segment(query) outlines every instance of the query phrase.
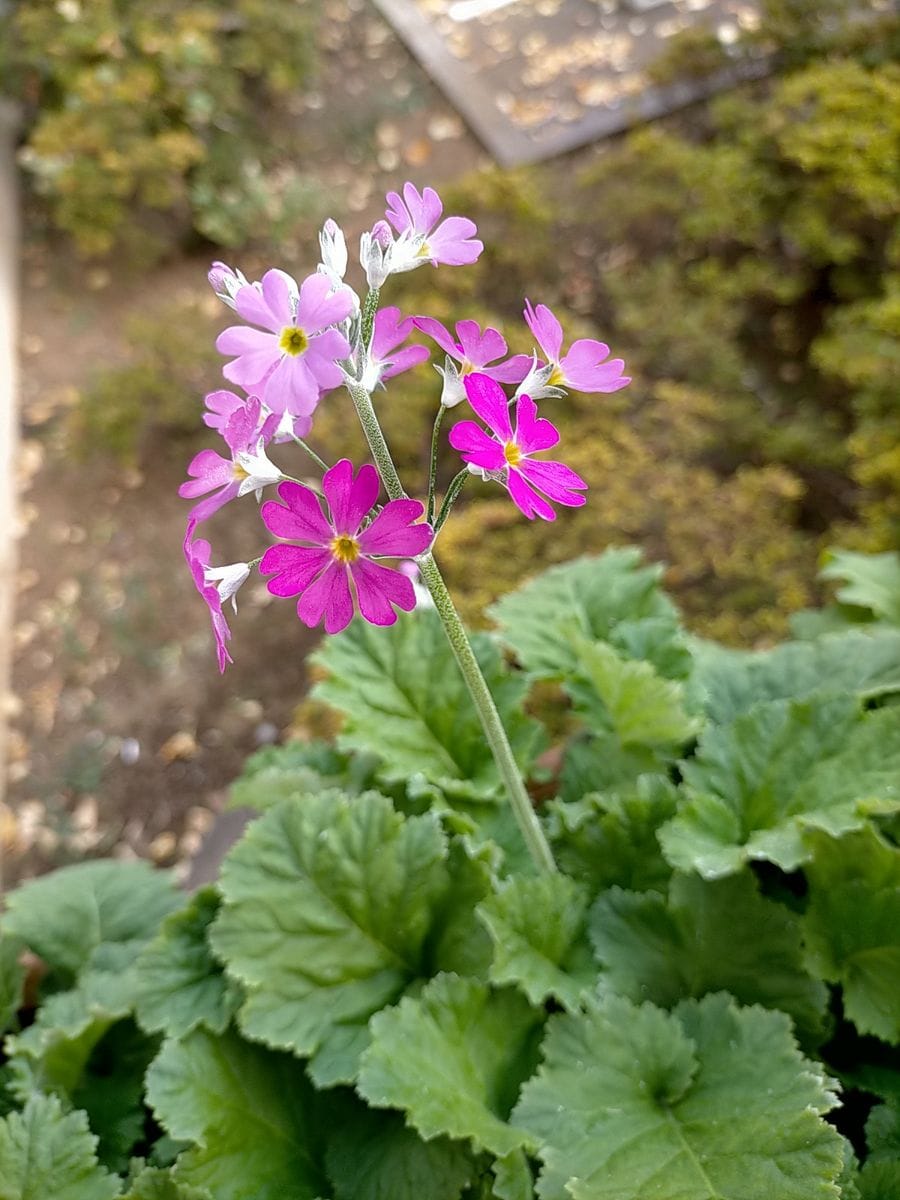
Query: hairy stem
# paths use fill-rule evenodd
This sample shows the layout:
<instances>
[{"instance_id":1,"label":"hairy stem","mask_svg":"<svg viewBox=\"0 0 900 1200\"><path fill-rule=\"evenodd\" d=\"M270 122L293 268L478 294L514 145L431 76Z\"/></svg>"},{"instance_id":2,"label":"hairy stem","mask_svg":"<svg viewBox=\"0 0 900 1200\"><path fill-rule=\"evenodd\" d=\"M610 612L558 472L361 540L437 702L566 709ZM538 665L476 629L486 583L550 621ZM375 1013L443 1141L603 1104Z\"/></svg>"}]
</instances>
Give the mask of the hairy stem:
<instances>
[{"instance_id":1,"label":"hairy stem","mask_svg":"<svg viewBox=\"0 0 900 1200\"><path fill-rule=\"evenodd\" d=\"M539 870L552 873L557 870L550 848L533 808L492 695L482 673L462 622L432 554L426 553L417 559L423 580L428 588L477 712L517 822L533 860ZM347 385L382 480L391 499L400 499L406 496L368 392L360 384L351 382Z\"/></svg>"},{"instance_id":2,"label":"hairy stem","mask_svg":"<svg viewBox=\"0 0 900 1200\"><path fill-rule=\"evenodd\" d=\"M442 503L434 528L436 536L449 516L452 508L462 488L469 478L470 474L467 468L463 468L452 480Z\"/></svg>"},{"instance_id":3,"label":"hairy stem","mask_svg":"<svg viewBox=\"0 0 900 1200\"><path fill-rule=\"evenodd\" d=\"M431 443L429 479L426 515L426 519L429 524L433 523L434 516L439 434L445 410L444 405L441 404L436 415L433 428Z\"/></svg>"},{"instance_id":4,"label":"hairy stem","mask_svg":"<svg viewBox=\"0 0 900 1200\"><path fill-rule=\"evenodd\" d=\"M362 344L367 353L370 344L375 316L378 309L379 289L373 289L368 292L363 306L361 318L361 334Z\"/></svg>"}]
</instances>

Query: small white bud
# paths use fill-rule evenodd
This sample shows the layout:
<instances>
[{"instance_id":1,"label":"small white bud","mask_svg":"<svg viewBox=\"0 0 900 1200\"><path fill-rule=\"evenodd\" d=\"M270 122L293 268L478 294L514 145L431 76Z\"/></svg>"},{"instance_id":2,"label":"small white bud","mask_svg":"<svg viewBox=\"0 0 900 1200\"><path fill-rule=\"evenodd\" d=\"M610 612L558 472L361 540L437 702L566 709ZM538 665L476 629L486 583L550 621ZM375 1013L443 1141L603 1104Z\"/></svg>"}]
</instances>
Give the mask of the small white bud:
<instances>
[{"instance_id":1,"label":"small white bud","mask_svg":"<svg viewBox=\"0 0 900 1200\"><path fill-rule=\"evenodd\" d=\"M231 599L233 610L237 612L236 596L237 592L249 576L250 572L249 564L242 562L214 568L207 567L204 572L206 582L215 584L222 604Z\"/></svg>"},{"instance_id":2,"label":"small white bud","mask_svg":"<svg viewBox=\"0 0 900 1200\"><path fill-rule=\"evenodd\" d=\"M441 405L446 408L453 408L466 398L465 388L454 361L447 355L443 369L435 364L436 369L443 379L443 384L441 396Z\"/></svg>"}]
</instances>

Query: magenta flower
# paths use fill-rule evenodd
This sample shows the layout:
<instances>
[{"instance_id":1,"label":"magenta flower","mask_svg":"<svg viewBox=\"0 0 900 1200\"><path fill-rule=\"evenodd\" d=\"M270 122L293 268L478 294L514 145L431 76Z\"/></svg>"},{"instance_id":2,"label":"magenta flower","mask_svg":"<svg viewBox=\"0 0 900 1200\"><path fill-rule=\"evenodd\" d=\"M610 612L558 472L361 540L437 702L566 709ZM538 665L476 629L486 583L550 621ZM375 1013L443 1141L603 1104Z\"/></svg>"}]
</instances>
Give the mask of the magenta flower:
<instances>
[{"instance_id":1,"label":"magenta flower","mask_svg":"<svg viewBox=\"0 0 900 1200\"><path fill-rule=\"evenodd\" d=\"M211 449L201 450L188 465L189 480L179 486L179 496L191 499L214 492L191 509L190 518L196 523L206 520L231 500L254 490L258 492L264 487L283 478L281 471L269 460L265 452L265 444L271 437L278 419L274 414L263 418L259 399L253 398L230 414L220 431L231 453L231 459L226 459Z\"/></svg>"},{"instance_id":2,"label":"magenta flower","mask_svg":"<svg viewBox=\"0 0 900 1200\"><path fill-rule=\"evenodd\" d=\"M248 401L228 389L222 389L207 394L205 398L206 411L203 416L204 424L222 433L231 417L237 412L245 409Z\"/></svg>"},{"instance_id":3,"label":"magenta flower","mask_svg":"<svg viewBox=\"0 0 900 1200\"><path fill-rule=\"evenodd\" d=\"M301 621L313 628L324 619L325 631L332 634L345 628L354 615L353 586L361 615L372 624L386 626L396 622L394 606L408 612L416 606L413 585L406 576L375 561L379 556L400 557L422 554L434 537L430 524L415 523L425 510L419 501L407 499L389 501L368 525L364 521L378 498L380 480L372 465L363 465L355 477L350 460L341 460L326 472L322 482L330 516L325 516L318 496L309 488L293 482L282 483L278 489L282 502L268 501L260 510L265 524L273 534L304 543L300 545L278 544L267 549L260 564L261 574L274 573L267 586L272 595L299 597L296 610Z\"/></svg>"},{"instance_id":4,"label":"magenta flower","mask_svg":"<svg viewBox=\"0 0 900 1200\"><path fill-rule=\"evenodd\" d=\"M623 376L624 360L614 359L607 361L610 352L607 344L591 339L579 339L574 342L566 355L562 358L563 331L559 321L547 306L539 304L536 308L526 299L525 319L552 369L546 383L550 387L566 386L585 393L597 392L610 393L621 389L631 382L630 377Z\"/></svg>"},{"instance_id":5,"label":"magenta flower","mask_svg":"<svg viewBox=\"0 0 900 1200\"><path fill-rule=\"evenodd\" d=\"M449 441L468 464L492 475L504 483L516 505L529 520L537 516L549 521L555 519L555 511L545 498L564 506L579 507L585 503L585 496L577 494L589 486L582 478L560 462L534 460L531 456L536 452L551 448L559 442L559 433L551 421L537 418L537 406L530 397L523 395L516 400L516 428L511 425L508 399L499 384L483 374L469 374L464 381L467 397L474 411L491 430L493 438L474 421L461 421L450 430Z\"/></svg>"},{"instance_id":6,"label":"magenta flower","mask_svg":"<svg viewBox=\"0 0 900 1200\"><path fill-rule=\"evenodd\" d=\"M495 361L507 354L507 343L498 330L487 326L483 332L475 320L462 320L456 324L456 340L441 322L429 317L414 317L413 321L417 328L435 340L450 357L461 364L454 377L444 371L446 395L441 400L448 408L463 399L465 394L460 381L473 372L477 371L500 383L519 383L527 373L532 361L528 355L517 355L500 364Z\"/></svg>"},{"instance_id":7,"label":"magenta flower","mask_svg":"<svg viewBox=\"0 0 900 1200\"><path fill-rule=\"evenodd\" d=\"M224 672L226 665L233 662L227 648L227 642L231 637L231 633L222 610L222 601L218 588L207 577L211 552L210 543L204 539L193 540L193 535L197 522L190 518L183 543L184 555L192 575L196 589L204 600L209 610L216 646L217 656L220 672Z\"/></svg>"},{"instance_id":8,"label":"magenta flower","mask_svg":"<svg viewBox=\"0 0 900 1200\"><path fill-rule=\"evenodd\" d=\"M224 377L260 398L274 412L306 417L315 409L321 391L338 386L344 377L337 361L347 357L351 349L345 335L331 326L344 320L353 309L353 296L348 288L334 289L327 275L316 273L306 278L298 290L296 282L282 270L269 270L262 278L260 289L248 285L237 290L234 306L241 317L262 330L233 325L221 333L215 345L222 354L238 356L224 367Z\"/></svg>"},{"instance_id":9,"label":"magenta flower","mask_svg":"<svg viewBox=\"0 0 900 1200\"><path fill-rule=\"evenodd\" d=\"M401 319L399 307L387 307L378 310L374 318L373 331L363 383L370 392L382 381L393 377L427 360L430 356L427 347L415 343L400 350L396 349L406 340L413 328L413 318Z\"/></svg>"},{"instance_id":10,"label":"magenta flower","mask_svg":"<svg viewBox=\"0 0 900 1200\"><path fill-rule=\"evenodd\" d=\"M406 271L427 262L437 265L467 265L475 262L483 250L483 243L473 237L477 230L475 224L467 218L451 216L438 224L443 210L443 205L436 191L427 186L421 195L412 183L408 182L404 185L402 198L397 192L388 192L386 217L400 237L390 249L390 271Z\"/></svg>"}]
</instances>

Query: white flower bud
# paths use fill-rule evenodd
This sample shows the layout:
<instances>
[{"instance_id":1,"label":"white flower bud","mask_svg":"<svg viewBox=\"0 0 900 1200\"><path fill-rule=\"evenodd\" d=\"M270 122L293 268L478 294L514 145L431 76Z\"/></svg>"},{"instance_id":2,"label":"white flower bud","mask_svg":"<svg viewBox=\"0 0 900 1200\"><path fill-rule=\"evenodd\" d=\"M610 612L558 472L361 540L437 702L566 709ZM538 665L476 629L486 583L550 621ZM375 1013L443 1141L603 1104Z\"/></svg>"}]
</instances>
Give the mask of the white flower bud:
<instances>
[{"instance_id":1,"label":"white flower bud","mask_svg":"<svg viewBox=\"0 0 900 1200\"><path fill-rule=\"evenodd\" d=\"M216 586L220 599L223 604L231 598L233 610L237 613L236 593L250 575L250 567L248 563L242 562L214 568L209 567L205 568L204 575L207 583L211 583Z\"/></svg>"},{"instance_id":2,"label":"white flower bud","mask_svg":"<svg viewBox=\"0 0 900 1200\"><path fill-rule=\"evenodd\" d=\"M325 274L336 276L338 280L343 280L346 273L348 262L348 253L344 233L334 220L329 218L325 223L319 237L322 260L322 264L326 269Z\"/></svg>"},{"instance_id":3,"label":"white flower bud","mask_svg":"<svg viewBox=\"0 0 900 1200\"><path fill-rule=\"evenodd\" d=\"M447 355L443 369L435 364L436 369L443 379L443 386L441 396L441 405L446 408L453 408L466 398L465 388L454 361Z\"/></svg>"}]
</instances>

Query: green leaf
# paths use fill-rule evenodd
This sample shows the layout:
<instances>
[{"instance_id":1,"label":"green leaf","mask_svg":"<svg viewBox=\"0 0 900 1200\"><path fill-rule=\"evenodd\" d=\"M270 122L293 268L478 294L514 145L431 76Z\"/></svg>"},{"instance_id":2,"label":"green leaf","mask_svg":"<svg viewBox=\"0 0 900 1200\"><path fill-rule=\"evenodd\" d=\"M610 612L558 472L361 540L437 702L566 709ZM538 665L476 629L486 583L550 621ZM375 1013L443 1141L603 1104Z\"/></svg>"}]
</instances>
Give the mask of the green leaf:
<instances>
[{"instance_id":1,"label":"green leaf","mask_svg":"<svg viewBox=\"0 0 900 1200\"><path fill-rule=\"evenodd\" d=\"M405 1125L398 1113L371 1110L358 1101L353 1109L343 1118L329 1142L326 1158L328 1173L334 1188L335 1200L456 1200L471 1179L473 1172L473 1158L466 1145L446 1138L435 1138L426 1142Z\"/></svg>"},{"instance_id":2,"label":"green leaf","mask_svg":"<svg viewBox=\"0 0 900 1200\"><path fill-rule=\"evenodd\" d=\"M95 1047L119 1016L91 1006L82 991L75 989L50 996L39 1008L34 1023L18 1034L6 1039L5 1050L12 1064L14 1092L23 1103L35 1092L50 1092L64 1098L70 1098L81 1081Z\"/></svg>"},{"instance_id":3,"label":"green leaf","mask_svg":"<svg viewBox=\"0 0 900 1200\"><path fill-rule=\"evenodd\" d=\"M801 941L801 921L782 905L760 896L753 876L746 872L710 883L695 875L674 875L667 898L654 892L626 892L615 887L597 899L590 913L590 935L598 958L605 969L600 981L604 987L636 1001L647 1000L666 1008L683 999L721 990L730 992L741 1002L787 1011L808 1039L822 1040L828 990L804 971Z\"/></svg>"},{"instance_id":4,"label":"green leaf","mask_svg":"<svg viewBox=\"0 0 900 1200\"><path fill-rule=\"evenodd\" d=\"M134 967L136 986L136 1016L142 1027L151 1032L162 1032L171 1037L182 1037L201 1024L215 1033L224 1033L238 1006L240 997L233 983L225 978L208 945L207 930L218 912L219 898L216 888L199 889L185 908L168 916L156 938L144 948Z\"/></svg>"},{"instance_id":5,"label":"green leaf","mask_svg":"<svg viewBox=\"0 0 900 1200\"><path fill-rule=\"evenodd\" d=\"M303 1065L293 1057L247 1043L232 1032L219 1037L199 1028L184 1039L166 1041L147 1074L147 1098L161 1126L174 1138L195 1144L180 1155L173 1173L177 1182L208 1189L219 1200L311 1200L325 1194L326 1186L319 1160L327 1114L322 1095L315 1093L305 1076Z\"/></svg>"},{"instance_id":6,"label":"green leaf","mask_svg":"<svg viewBox=\"0 0 900 1200\"><path fill-rule=\"evenodd\" d=\"M389 800L373 792L355 798L327 793L283 803L253 823L223 864L220 882L224 905L210 932L213 950L245 988L248 996L240 1012L240 1026L250 1038L309 1057L337 1036L343 1049L358 1050L365 1042L364 1028L371 1014L396 999L424 968L424 942L449 885L446 840L434 815L406 818L395 812Z\"/></svg>"},{"instance_id":7,"label":"green leaf","mask_svg":"<svg viewBox=\"0 0 900 1200\"><path fill-rule=\"evenodd\" d=\"M633 788L606 794L592 793L575 802L556 801L547 806L547 830L557 862L564 872L587 882L593 892L615 885L636 890L665 888L672 871L660 849L656 831L676 813L676 788L662 775L645 775L639 777Z\"/></svg>"},{"instance_id":8,"label":"green leaf","mask_svg":"<svg viewBox=\"0 0 900 1200\"><path fill-rule=\"evenodd\" d=\"M629 644L641 646L636 629L637 622L652 619L658 643L659 620L669 622L673 638L677 637L675 608L659 588L661 566L641 566L642 552L634 547L609 549L600 557L585 557L550 569L492 606L487 612L498 625L504 642L512 648L523 667L535 677L568 678L578 669L578 658L571 636L574 632L592 641L613 641L618 626L627 621L628 629L619 648L628 651Z\"/></svg>"},{"instance_id":9,"label":"green leaf","mask_svg":"<svg viewBox=\"0 0 900 1200\"><path fill-rule=\"evenodd\" d=\"M283 745L266 747L252 755L245 762L241 776L230 786L229 807L248 807L261 812L273 807L282 800L334 788L356 794L372 786L378 761L374 756L345 754L327 743L294 741Z\"/></svg>"},{"instance_id":10,"label":"green leaf","mask_svg":"<svg viewBox=\"0 0 900 1200\"><path fill-rule=\"evenodd\" d=\"M417 1000L406 996L396 1007L377 1013L370 1022L373 1041L362 1057L358 1091L374 1107L395 1107L407 1112L409 1121L426 1140L442 1134L455 1138L470 1138L476 1146L501 1156L532 1143L527 1133L506 1121L519 1086L532 1067L533 1038L542 1020L518 992L508 989L496 993L477 981L442 974L425 986Z\"/></svg>"},{"instance_id":11,"label":"green leaf","mask_svg":"<svg viewBox=\"0 0 900 1200\"><path fill-rule=\"evenodd\" d=\"M867 700L900 690L900 631L872 629L831 634L810 642L786 642L768 651L743 653L722 648L713 643L697 643L695 683L704 691L706 712L718 723L730 722L759 702L780 699L807 699L818 694L854 693L861 699Z\"/></svg>"},{"instance_id":12,"label":"green leaf","mask_svg":"<svg viewBox=\"0 0 900 1200\"><path fill-rule=\"evenodd\" d=\"M521 1149L517 1149L505 1156L496 1160L493 1167L495 1179L492 1193L496 1200L534 1200L534 1183L527 1157Z\"/></svg>"},{"instance_id":13,"label":"green leaf","mask_svg":"<svg viewBox=\"0 0 900 1200\"><path fill-rule=\"evenodd\" d=\"M0 926L5 934L20 938L52 968L76 975L87 964L96 948L104 943L131 943L138 946L155 934L163 918L181 903L170 874L157 871L144 862L95 861L67 867L25 884L10 894Z\"/></svg>"},{"instance_id":14,"label":"green leaf","mask_svg":"<svg viewBox=\"0 0 900 1200\"><path fill-rule=\"evenodd\" d=\"M885 1161L900 1162L900 1101L895 1100L890 1102L877 1105L872 1109L866 1121L865 1132L868 1152L867 1161Z\"/></svg>"},{"instance_id":15,"label":"green leaf","mask_svg":"<svg viewBox=\"0 0 900 1200\"><path fill-rule=\"evenodd\" d=\"M598 973L585 935L585 919L589 896L584 886L565 876L557 874L532 878L514 877L478 907L478 914L488 930L494 943L494 955L490 975L494 983L519 985L532 1003L538 1005L552 995L569 1009L577 1008L585 991L593 986Z\"/></svg>"},{"instance_id":16,"label":"green leaf","mask_svg":"<svg viewBox=\"0 0 900 1200\"><path fill-rule=\"evenodd\" d=\"M660 830L660 839L666 856L675 868L713 878L733 873L749 860L769 860L789 872L810 858L803 831L816 827L836 835L862 827L867 814L900 810L900 707L890 707L862 716L856 698L840 696L762 703L727 726L710 728L701 738L696 757L682 764L687 800L675 818Z\"/></svg>"},{"instance_id":17,"label":"green leaf","mask_svg":"<svg viewBox=\"0 0 900 1200\"><path fill-rule=\"evenodd\" d=\"M615 996L591 1005L585 1014L550 1018L543 1067L525 1086L512 1118L540 1139L544 1168L537 1189L542 1200L683 1200L756 1200L763 1194L783 1200L833 1200L838 1194L833 1182L842 1170L842 1138L819 1117L836 1103L818 1069L795 1049L786 1015L756 1008L740 1009L724 994L684 1002L671 1014Z\"/></svg>"},{"instance_id":18,"label":"green leaf","mask_svg":"<svg viewBox=\"0 0 900 1200\"><path fill-rule=\"evenodd\" d=\"M837 841L820 834L809 839L815 854L806 869L810 887L810 900L805 917L808 967L818 977L842 985L845 1014L861 1031L894 1043L900 1039L900 849L883 841L871 827Z\"/></svg>"},{"instance_id":19,"label":"green leaf","mask_svg":"<svg viewBox=\"0 0 900 1200\"><path fill-rule=\"evenodd\" d=\"M0 936L0 1033L4 1032L11 1026L21 1005L26 971L21 959L23 947L21 942L14 938Z\"/></svg>"},{"instance_id":20,"label":"green leaf","mask_svg":"<svg viewBox=\"0 0 900 1200\"><path fill-rule=\"evenodd\" d=\"M820 573L821 579L844 581L844 585L837 590L837 598L841 603L870 610L874 617L895 625L900 625L900 556L895 551L878 554L866 554L842 550L829 550L827 563Z\"/></svg>"},{"instance_id":21,"label":"green leaf","mask_svg":"<svg viewBox=\"0 0 900 1200\"><path fill-rule=\"evenodd\" d=\"M676 759L676 751L672 747L666 753L659 747L623 747L612 733L585 736L584 730L571 740L566 748L560 780L560 798L567 802L576 802L589 793L630 790L635 787L642 775L665 775Z\"/></svg>"},{"instance_id":22,"label":"green leaf","mask_svg":"<svg viewBox=\"0 0 900 1200\"><path fill-rule=\"evenodd\" d=\"M95 1156L96 1140L89 1131L85 1114L81 1112L64 1113L57 1097L36 1096L30 1099L22 1112L15 1112L0 1121L0 1200L110 1200L119 1195L120 1181L106 1172L98 1163Z\"/></svg>"},{"instance_id":23,"label":"green leaf","mask_svg":"<svg viewBox=\"0 0 900 1200\"><path fill-rule=\"evenodd\" d=\"M123 1200L212 1200L209 1190L190 1187L176 1181L168 1170L145 1166L132 1182Z\"/></svg>"},{"instance_id":24,"label":"green leaf","mask_svg":"<svg viewBox=\"0 0 900 1200\"><path fill-rule=\"evenodd\" d=\"M900 1200L900 1161L886 1162L866 1163L860 1172L857 1181L860 1200Z\"/></svg>"},{"instance_id":25,"label":"green leaf","mask_svg":"<svg viewBox=\"0 0 900 1200\"><path fill-rule=\"evenodd\" d=\"M328 678L314 686L313 696L339 709L346 719L339 737L340 746L382 755L381 778L392 783L419 773L445 791L448 795L471 799L500 798L500 780L479 719L437 614L427 609L386 629L355 621L340 637L330 638L312 660L328 672ZM541 728L522 711L528 680L505 667L498 646L484 634L473 637L473 647L521 767L526 771L537 750Z\"/></svg>"},{"instance_id":26,"label":"green leaf","mask_svg":"<svg viewBox=\"0 0 900 1200\"><path fill-rule=\"evenodd\" d=\"M620 656L612 646L602 642L593 642L579 635L573 635L571 642L578 664L574 673L565 680L565 687L572 697L577 711L596 729L612 731L620 745L624 748L681 744L693 737L700 726L684 709L684 690L681 684L661 678L649 663L630 661Z\"/></svg>"}]
</instances>

